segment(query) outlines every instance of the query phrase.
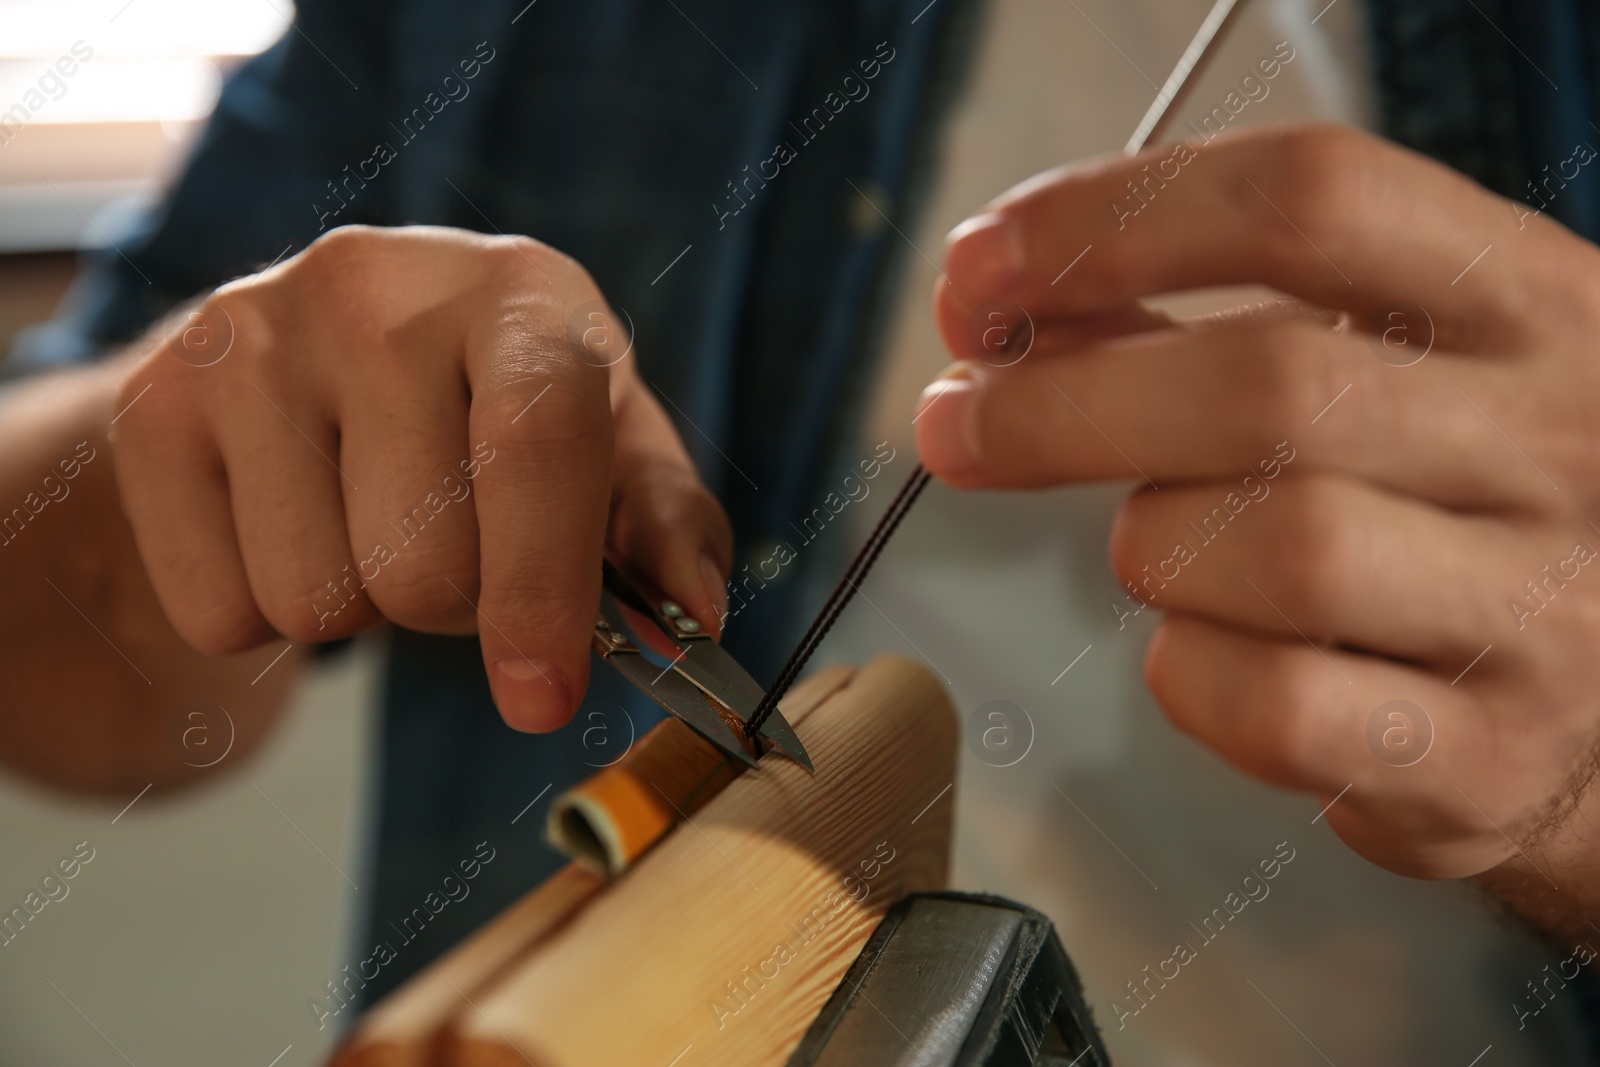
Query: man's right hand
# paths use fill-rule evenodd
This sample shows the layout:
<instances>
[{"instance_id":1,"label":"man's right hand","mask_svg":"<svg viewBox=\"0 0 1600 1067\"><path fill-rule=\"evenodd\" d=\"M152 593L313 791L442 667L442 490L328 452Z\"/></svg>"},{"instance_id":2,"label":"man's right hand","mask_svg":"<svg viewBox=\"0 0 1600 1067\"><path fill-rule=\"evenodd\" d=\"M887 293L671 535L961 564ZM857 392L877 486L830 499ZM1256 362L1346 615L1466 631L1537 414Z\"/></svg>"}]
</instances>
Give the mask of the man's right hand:
<instances>
[{"instance_id":1,"label":"man's right hand","mask_svg":"<svg viewBox=\"0 0 1600 1067\"><path fill-rule=\"evenodd\" d=\"M179 634L199 651L218 654L251 648L279 635L297 642L330 640L388 621L428 633L478 633L496 702L508 724L527 730L553 730L570 719L585 689L608 519L613 545L695 615L713 625L725 609L724 579L732 563L726 516L703 485L667 416L624 356L631 343L584 269L536 241L445 229L348 227L331 232L285 263L221 287L141 358L122 385L112 441L121 500L161 605Z\"/></svg>"}]
</instances>

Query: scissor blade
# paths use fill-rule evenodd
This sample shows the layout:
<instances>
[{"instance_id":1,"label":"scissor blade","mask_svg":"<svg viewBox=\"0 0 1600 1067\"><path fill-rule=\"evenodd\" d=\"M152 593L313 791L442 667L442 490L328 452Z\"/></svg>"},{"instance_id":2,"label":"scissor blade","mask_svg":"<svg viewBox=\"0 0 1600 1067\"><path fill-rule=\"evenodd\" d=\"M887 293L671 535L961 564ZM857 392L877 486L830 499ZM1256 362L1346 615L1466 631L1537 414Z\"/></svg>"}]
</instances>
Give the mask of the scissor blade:
<instances>
[{"instance_id":1,"label":"scissor blade","mask_svg":"<svg viewBox=\"0 0 1600 1067\"><path fill-rule=\"evenodd\" d=\"M663 670L656 667L636 652L616 652L605 658L630 681L665 710L678 718L725 755L751 767L756 765L755 759L701 691L670 669Z\"/></svg>"},{"instance_id":2,"label":"scissor blade","mask_svg":"<svg viewBox=\"0 0 1600 1067\"><path fill-rule=\"evenodd\" d=\"M766 693L733 656L714 641L696 621L689 618L658 589L608 558L603 563L603 586L623 619L631 611L652 625L642 633L629 617L629 631L637 643L647 645L659 654L663 640L678 652L671 666L708 696L742 721L748 721ZM811 759L787 720L775 708L760 731L772 745L809 771L815 771Z\"/></svg>"},{"instance_id":3,"label":"scissor blade","mask_svg":"<svg viewBox=\"0 0 1600 1067\"><path fill-rule=\"evenodd\" d=\"M711 697L729 708L742 719L747 721L765 696L765 692L729 652L710 640L681 641L685 653L677 663L676 669ZM812 761L792 727L776 708L759 731L775 747L808 771L814 772Z\"/></svg>"},{"instance_id":4,"label":"scissor blade","mask_svg":"<svg viewBox=\"0 0 1600 1067\"><path fill-rule=\"evenodd\" d=\"M774 709L762 726L760 732L772 745L810 773L815 773L813 764L809 755L792 727L778 710Z\"/></svg>"}]
</instances>

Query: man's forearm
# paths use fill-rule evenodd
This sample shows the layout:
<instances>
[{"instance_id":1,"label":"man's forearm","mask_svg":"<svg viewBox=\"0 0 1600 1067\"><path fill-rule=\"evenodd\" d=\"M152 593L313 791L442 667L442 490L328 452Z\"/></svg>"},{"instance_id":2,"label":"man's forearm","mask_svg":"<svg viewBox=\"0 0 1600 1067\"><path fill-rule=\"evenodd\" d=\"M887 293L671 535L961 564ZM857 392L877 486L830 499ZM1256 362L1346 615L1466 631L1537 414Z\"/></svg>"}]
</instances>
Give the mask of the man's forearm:
<instances>
[{"instance_id":1,"label":"man's forearm","mask_svg":"<svg viewBox=\"0 0 1600 1067\"><path fill-rule=\"evenodd\" d=\"M204 656L187 647L170 627L155 597L119 501L108 436L124 361L17 382L0 393L0 587L6 590L0 615L0 761L35 781L65 790L121 796L151 785L175 787L236 763L264 736L282 704L299 657L291 652L252 687L251 683L282 646L226 657Z\"/></svg>"}]
</instances>

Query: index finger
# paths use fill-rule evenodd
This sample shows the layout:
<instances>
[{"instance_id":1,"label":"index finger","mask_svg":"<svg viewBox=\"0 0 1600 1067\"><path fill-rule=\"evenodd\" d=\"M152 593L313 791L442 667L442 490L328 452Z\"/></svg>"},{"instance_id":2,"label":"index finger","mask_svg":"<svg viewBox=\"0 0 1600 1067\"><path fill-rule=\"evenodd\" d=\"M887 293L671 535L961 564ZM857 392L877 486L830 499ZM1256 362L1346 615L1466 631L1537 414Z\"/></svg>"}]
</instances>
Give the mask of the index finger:
<instances>
[{"instance_id":1,"label":"index finger","mask_svg":"<svg viewBox=\"0 0 1600 1067\"><path fill-rule=\"evenodd\" d=\"M962 327L973 311L990 302L1015 302L1036 319L1084 313L1161 293L1214 286L1259 283L1375 324L1402 305L1424 306L1439 325L1441 342L1461 350L1502 344L1551 280L1548 240L1565 231L1430 160L1348 127L1321 125L1243 131L1046 172L1014 189L951 233L940 300L941 325L960 356Z\"/></svg>"},{"instance_id":2,"label":"index finger","mask_svg":"<svg viewBox=\"0 0 1600 1067\"><path fill-rule=\"evenodd\" d=\"M567 315L559 307L582 302L533 276L529 291L503 296L495 320L468 330L466 364L472 396L469 422L472 445L469 474L476 479L480 541L480 593L477 602L480 643L497 707L510 725L525 730L552 730L569 720L588 682L590 641L599 607L601 564L611 489L613 437L607 371L577 356L567 336Z\"/></svg>"}]
</instances>

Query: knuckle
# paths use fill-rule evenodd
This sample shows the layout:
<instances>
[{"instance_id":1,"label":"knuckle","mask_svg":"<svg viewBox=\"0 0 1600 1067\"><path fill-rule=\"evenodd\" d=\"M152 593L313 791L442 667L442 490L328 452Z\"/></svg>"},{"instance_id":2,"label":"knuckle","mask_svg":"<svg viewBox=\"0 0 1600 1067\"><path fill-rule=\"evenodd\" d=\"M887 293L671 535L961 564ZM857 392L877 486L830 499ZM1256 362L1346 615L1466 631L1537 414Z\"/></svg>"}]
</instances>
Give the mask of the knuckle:
<instances>
[{"instance_id":1,"label":"knuckle","mask_svg":"<svg viewBox=\"0 0 1600 1067\"><path fill-rule=\"evenodd\" d=\"M1540 324L1571 320L1581 323L1585 327L1584 336L1593 336L1600 327L1600 297L1592 280L1600 273L1600 249L1565 231L1550 236L1549 254L1529 256L1517 262L1520 269L1526 262L1527 268L1505 273L1514 287L1508 295L1522 306L1554 305L1549 316L1540 316Z\"/></svg>"},{"instance_id":2,"label":"knuckle","mask_svg":"<svg viewBox=\"0 0 1600 1067\"><path fill-rule=\"evenodd\" d=\"M190 610L176 610L168 612L174 628L182 639L194 649L208 655L227 655L245 651L260 645L270 638L272 631L247 595L240 595L211 599L203 606Z\"/></svg>"},{"instance_id":3,"label":"knuckle","mask_svg":"<svg viewBox=\"0 0 1600 1067\"><path fill-rule=\"evenodd\" d=\"M474 437L506 442L508 452L591 450L610 456L613 433L611 412L603 386L603 372L577 366L540 385L537 380L490 391L474 399L472 417ZM595 387L589 389L583 379L593 372Z\"/></svg>"},{"instance_id":4,"label":"knuckle","mask_svg":"<svg viewBox=\"0 0 1600 1067\"><path fill-rule=\"evenodd\" d=\"M1140 287L1148 285L1149 269L1138 257L1122 255L1110 255L1096 262L1096 269L1078 281L1084 295L1084 302L1090 307L1102 306L1111 299L1121 299L1123 294L1141 291ZM954 289L946 285L940 292L953 302L956 298Z\"/></svg>"},{"instance_id":5,"label":"knuckle","mask_svg":"<svg viewBox=\"0 0 1600 1067\"><path fill-rule=\"evenodd\" d=\"M1255 381L1263 424L1274 441L1302 435L1327 402L1351 381L1352 370L1337 358L1328 331L1301 322L1274 322L1252 328L1245 359L1255 364L1254 373L1241 376L1241 380Z\"/></svg>"},{"instance_id":6,"label":"knuckle","mask_svg":"<svg viewBox=\"0 0 1600 1067\"><path fill-rule=\"evenodd\" d=\"M113 446L145 425L144 414L134 401L152 399L146 394L159 393L156 399L170 402L171 390L156 388L166 376L164 363L154 360L148 360L141 363L134 373L127 375L119 385L113 400L115 411L120 414L111 436Z\"/></svg>"},{"instance_id":7,"label":"knuckle","mask_svg":"<svg viewBox=\"0 0 1600 1067\"><path fill-rule=\"evenodd\" d=\"M426 239L407 227L388 228L352 224L330 230L273 271L253 275L230 284L271 309L271 319L291 328L299 322L314 323L320 329L335 328L342 334L382 336L386 308L418 281L410 265L439 262L438 249L428 249ZM359 354L371 344L353 343L350 347Z\"/></svg>"},{"instance_id":8,"label":"knuckle","mask_svg":"<svg viewBox=\"0 0 1600 1067\"><path fill-rule=\"evenodd\" d=\"M382 228L356 224L335 227L321 235L290 261L300 270L317 273L347 267L370 257L378 245L386 239Z\"/></svg>"},{"instance_id":9,"label":"knuckle","mask_svg":"<svg viewBox=\"0 0 1600 1067\"><path fill-rule=\"evenodd\" d=\"M1328 248L1360 204L1365 191L1359 177L1375 157L1375 139L1351 128L1332 124L1314 124L1278 131L1267 140L1266 153L1272 164L1243 179L1249 182L1237 194L1247 202L1253 201L1251 214L1262 224L1270 256L1281 263L1296 263L1320 254L1312 247Z\"/></svg>"},{"instance_id":10,"label":"knuckle","mask_svg":"<svg viewBox=\"0 0 1600 1067\"><path fill-rule=\"evenodd\" d=\"M617 521L630 524L645 520L674 529L696 529L707 528L716 534L729 529L728 522L720 504L694 473L677 464L663 461L643 465L618 484L615 491Z\"/></svg>"},{"instance_id":11,"label":"knuckle","mask_svg":"<svg viewBox=\"0 0 1600 1067\"><path fill-rule=\"evenodd\" d=\"M1319 479L1288 480L1278 489L1285 496L1279 507L1283 524L1281 538L1282 548L1294 565L1282 567L1279 576L1288 609L1298 618L1338 616L1340 604L1352 595L1362 575L1360 529L1350 517L1352 509L1342 506L1338 494Z\"/></svg>"},{"instance_id":12,"label":"knuckle","mask_svg":"<svg viewBox=\"0 0 1600 1067\"><path fill-rule=\"evenodd\" d=\"M707 543L715 549L717 559L731 564L734 556L734 540L731 523L722 505L706 486L696 480L686 497L680 499L681 512L668 508L663 512L669 524L686 529L700 528L706 531Z\"/></svg>"},{"instance_id":13,"label":"knuckle","mask_svg":"<svg viewBox=\"0 0 1600 1067\"><path fill-rule=\"evenodd\" d=\"M242 362L256 362L258 357L272 347L279 321L266 304L271 285L253 276L232 281L220 287L175 324L167 342L167 352L177 359L167 362L184 364L191 368L208 368L230 360L227 368ZM176 373L181 367L168 367L169 373Z\"/></svg>"},{"instance_id":14,"label":"knuckle","mask_svg":"<svg viewBox=\"0 0 1600 1067\"><path fill-rule=\"evenodd\" d=\"M543 645L585 647L600 605L600 553L595 551L592 567L553 566L553 560L533 556L498 572L492 585L486 582L479 603L482 619L488 621L488 628L499 636L508 635L526 652L537 654L524 640ZM593 574L592 581L573 581L574 574Z\"/></svg>"},{"instance_id":15,"label":"knuckle","mask_svg":"<svg viewBox=\"0 0 1600 1067\"><path fill-rule=\"evenodd\" d=\"M350 635L357 632L373 621L373 610L360 582L348 567L336 574L332 572L318 585L318 579L306 574L265 583L255 596L260 612L276 633L295 643L312 643Z\"/></svg>"},{"instance_id":16,"label":"knuckle","mask_svg":"<svg viewBox=\"0 0 1600 1067\"><path fill-rule=\"evenodd\" d=\"M677 550L710 551L714 559L725 565L733 560L733 538L730 524L720 503L692 472L674 464L654 463L636 471L616 487L608 535L612 546L636 563L648 567L666 567Z\"/></svg>"},{"instance_id":17,"label":"knuckle","mask_svg":"<svg viewBox=\"0 0 1600 1067\"><path fill-rule=\"evenodd\" d=\"M382 577L368 584L367 592L383 617L400 626L420 632L454 632L471 619L475 611L469 598L475 596L479 580L477 563L475 558L433 559L410 560L402 556L383 570Z\"/></svg>"},{"instance_id":18,"label":"knuckle","mask_svg":"<svg viewBox=\"0 0 1600 1067\"><path fill-rule=\"evenodd\" d=\"M131 516L143 514L149 485L165 483L167 472L164 460L175 442L195 443L205 438L198 414L202 407L196 401L194 376L179 373L185 369L157 350L120 384L114 401L115 421L108 427L106 440L118 469L118 487ZM160 479L138 478L141 473Z\"/></svg>"},{"instance_id":19,"label":"knuckle","mask_svg":"<svg viewBox=\"0 0 1600 1067\"><path fill-rule=\"evenodd\" d=\"M269 598L262 608L264 614L276 632L295 643L309 643L347 635L354 631L352 624L354 612L349 608L338 609L325 615L317 610L313 596L285 596Z\"/></svg>"},{"instance_id":20,"label":"knuckle","mask_svg":"<svg viewBox=\"0 0 1600 1067\"><path fill-rule=\"evenodd\" d=\"M574 258L537 239L522 235L503 235L490 238L485 242L488 258L496 274L514 285L531 284L535 278L546 285L552 278L577 276L594 289L587 271Z\"/></svg>"},{"instance_id":21,"label":"knuckle","mask_svg":"<svg viewBox=\"0 0 1600 1067\"><path fill-rule=\"evenodd\" d=\"M1265 683L1261 704L1245 715L1251 728L1263 732L1251 746L1272 778L1287 783L1319 779L1325 776L1329 747L1321 713L1327 686L1327 668L1310 650L1300 651L1279 650L1263 663Z\"/></svg>"},{"instance_id":22,"label":"knuckle","mask_svg":"<svg viewBox=\"0 0 1600 1067\"><path fill-rule=\"evenodd\" d=\"M1124 583L1132 582L1149 560L1144 550L1149 528L1151 510L1156 502L1147 489L1132 493L1123 503L1116 513L1108 543L1108 554L1113 572Z\"/></svg>"},{"instance_id":23,"label":"knuckle","mask_svg":"<svg viewBox=\"0 0 1600 1067\"><path fill-rule=\"evenodd\" d=\"M1184 623L1169 616L1160 622L1148 646L1143 666L1145 684L1174 725L1189 736L1199 736L1199 731L1193 712L1192 686L1185 685L1181 647L1186 638Z\"/></svg>"},{"instance_id":24,"label":"knuckle","mask_svg":"<svg viewBox=\"0 0 1600 1067\"><path fill-rule=\"evenodd\" d=\"M262 317L259 310L260 296L267 285L254 276L231 281L218 288L206 297L195 314L188 317L189 329L197 318L219 325L229 323L255 326Z\"/></svg>"}]
</instances>

